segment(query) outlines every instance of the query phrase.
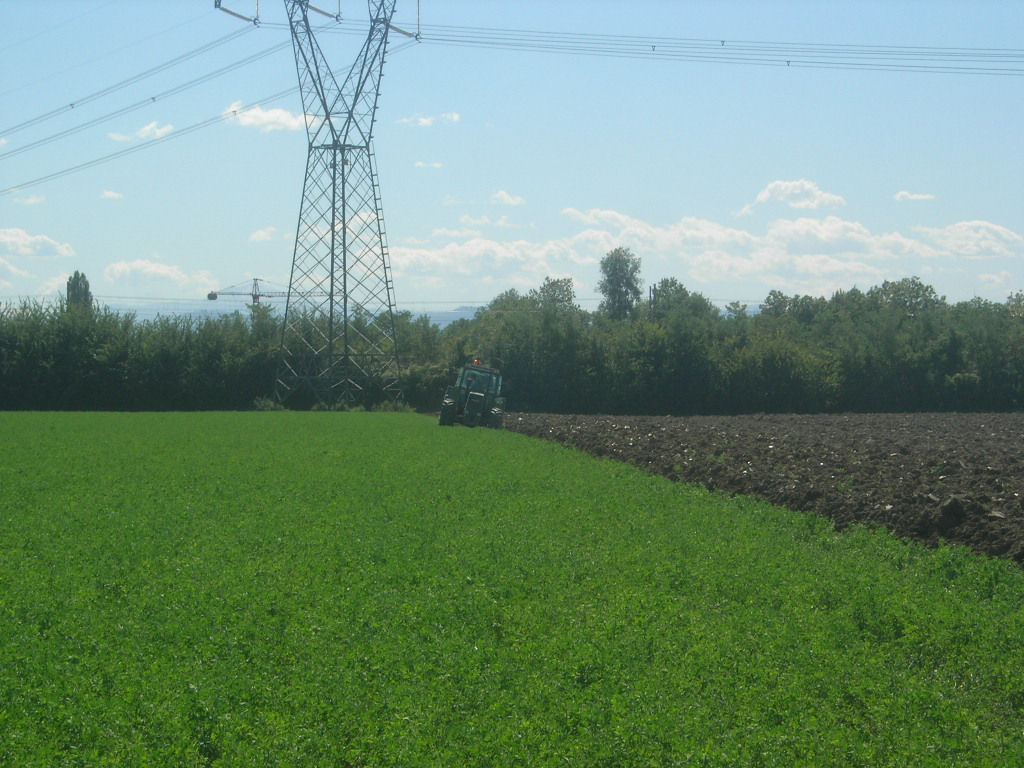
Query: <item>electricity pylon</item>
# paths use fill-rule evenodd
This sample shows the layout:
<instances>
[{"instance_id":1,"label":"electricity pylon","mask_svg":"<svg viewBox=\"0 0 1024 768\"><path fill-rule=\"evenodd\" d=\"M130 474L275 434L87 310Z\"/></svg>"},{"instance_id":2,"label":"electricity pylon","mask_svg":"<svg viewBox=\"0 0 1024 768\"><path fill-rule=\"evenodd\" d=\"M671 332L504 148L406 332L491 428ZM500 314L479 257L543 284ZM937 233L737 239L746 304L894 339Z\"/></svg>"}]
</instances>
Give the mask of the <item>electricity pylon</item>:
<instances>
[{"instance_id":1,"label":"electricity pylon","mask_svg":"<svg viewBox=\"0 0 1024 768\"><path fill-rule=\"evenodd\" d=\"M313 33L308 16L310 10L321 12L304 0L286 0L309 142L306 168L275 388L275 399L301 405L334 405L368 404L401 398L400 375L394 331L394 297L376 169L371 141L386 46L395 0L369 0L370 26L368 37L340 87Z\"/></svg>"}]
</instances>

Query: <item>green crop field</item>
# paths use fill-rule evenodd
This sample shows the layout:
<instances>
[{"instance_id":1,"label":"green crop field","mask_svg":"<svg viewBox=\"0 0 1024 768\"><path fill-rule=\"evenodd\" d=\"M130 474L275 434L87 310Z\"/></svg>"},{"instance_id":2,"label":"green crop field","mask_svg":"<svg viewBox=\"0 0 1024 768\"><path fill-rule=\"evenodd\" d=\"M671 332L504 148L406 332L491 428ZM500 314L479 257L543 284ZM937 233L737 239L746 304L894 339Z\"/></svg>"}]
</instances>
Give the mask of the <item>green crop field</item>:
<instances>
[{"instance_id":1,"label":"green crop field","mask_svg":"<svg viewBox=\"0 0 1024 768\"><path fill-rule=\"evenodd\" d=\"M507 432L438 427L431 419L407 414L277 412L197 414L0 414L0 764L14 766L570 766L1019 765L1024 763L1024 576L1015 566L950 548L931 551L859 529L838 535L818 519L743 498L727 498Z\"/></svg>"}]
</instances>

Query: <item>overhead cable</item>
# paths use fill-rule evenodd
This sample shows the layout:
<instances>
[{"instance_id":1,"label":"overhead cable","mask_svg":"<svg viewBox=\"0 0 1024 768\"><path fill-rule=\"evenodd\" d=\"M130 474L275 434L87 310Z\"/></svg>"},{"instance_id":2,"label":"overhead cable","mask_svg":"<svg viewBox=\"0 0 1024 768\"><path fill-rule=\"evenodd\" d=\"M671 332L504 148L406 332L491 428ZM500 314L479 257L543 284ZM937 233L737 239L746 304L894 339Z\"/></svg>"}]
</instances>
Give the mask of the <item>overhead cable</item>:
<instances>
[{"instance_id":1,"label":"overhead cable","mask_svg":"<svg viewBox=\"0 0 1024 768\"><path fill-rule=\"evenodd\" d=\"M248 33L252 30L251 26L236 31L152 68L74 101L68 104L0 131L0 136L6 137L21 130L33 126L124 88L186 61Z\"/></svg>"},{"instance_id":2,"label":"overhead cable","mask_svg":"<svg viewBox=\"0 0 1024 768\"><path fill-rule=\"evenodd\" d=\"M137 110L156 102L189 89L266 57L291 46L291 41L286 41L222 68L112 112L46 137L0 154L0 160L14 156L61 139L112 119Z\"/></svg>"},{"instance_id":3,"label":"overhead cable","mask_svg":"<svg viewBox=\"0 0 1024 768\"><path fill-rule=\"evenodd\" d=\"M11 43L0 48L0 52L4 52L10 50L55 30L61 28L117 2L117 0L109 0L101 5L64 20L52 26Z\"/></svg>"},{"instance_id":4,"label":"overhead cable","mask_svg":"<svg viewBox=\"0 0 1024 768\"><path fill-rule=\"evenodd\" d=\"M592 56L770 66L815 67L980 75L1024 75L1024 49L1000 49L814 44L632 36L491 29L425 25L420 40L426 44L488 48Z\"/></svg>"},{"instance_id":5,"label":"overhead cable","mask_svg":"<svg viewBox=\"0 0 1024 768\"><path fill-rule=\"evenodd\" d=\"M141 38L135 39L129 44L116 48L106 49L89 60L77 62L71 66L61 70L54 71L49 74L34 80L24 80L18 85L0 93L1 97L19 90L31 88L39 84L61 76L73 71L77 71L88 65L105 58L110 57L137 46L141 46L151 40L170 32L193 23L198 19L208 15L208 12L184 21L176 25L162 29L158 32ZM120 0L111 0L112 3Z\"/></svg>"},{"instance_id":6,"label":"overhead cable","mask_svg":"<svg viewBox=\"0 0 1024 768\"><path fill-rule=\"evenodd\" d=\"M286 96L294 94L299 90L297 86L258 100L251 106L228 111L216 116L168 134L80 164L28 181L23 182L0 190L0 196L46 182L117 159L191 133L222 121L231 119L258 107L262 103L270 103Z\"/></svg>"},{"instance_id":7,"label":"overhead cable","mask_svg":"<svg viewBox=\"0 0 1024 768\"><path fill-rule=\"evenodd\" d=\"M432 25L422 25L418 41L424 44L605 57L762 66L894 71L946 74L1024 76L1024 49L938 47L934 46L882 46L637 36ZM328 32L358 35L360 23L343 22Z\"/></svg>"}]
</instances>

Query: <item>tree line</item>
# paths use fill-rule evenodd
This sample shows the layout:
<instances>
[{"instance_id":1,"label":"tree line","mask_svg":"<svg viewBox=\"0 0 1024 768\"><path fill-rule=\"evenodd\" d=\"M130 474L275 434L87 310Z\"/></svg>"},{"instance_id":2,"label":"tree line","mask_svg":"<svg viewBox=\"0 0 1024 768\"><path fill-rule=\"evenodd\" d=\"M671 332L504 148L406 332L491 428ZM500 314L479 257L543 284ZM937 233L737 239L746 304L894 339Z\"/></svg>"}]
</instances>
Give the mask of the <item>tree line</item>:
<instances>
[{"instance_id":1,"label":"tree line","mask_svg":"<svg viewBox=\"0 0 1024 768\"><path fill-rule=\"evenodd\" d=\"M979 299L951 304L916 277L887 282L867 290L838 291L829 298L771 292L754 312L735 301L723 311L673 278L662 279L642 295L639 258L626 248L616 248L602 260L599 291L604 298L595 313L579 308L570 279L547 279L538 288L522 293L512 289L499 295L469 319L456 322L437 335L438 365L444 370L476 356L504 370L510 408L543 412L671 415L828 412L1005 411L1024 408L1024 297L1019 291L1002 304Z\"/></svg>"},{"instance_id":2,"label":"tree line","mask_svg":"<svg viewBox=\"0 0 1024 768\"><path fill-rule=\"evenodd\" d=\"M916 277L835 293L831 298L770 293L755 311L735 302L722 310L672 277L642 290L639 256L619 247L602 259L599 289L603 299L595 312L580 308L570 279L546 279L535 290L502 292L473 315L442 328L425 315L396 312L395 333L402 365L405 402L420 411L434 411L456 368L474 358L503 369L509 409L541 412L675 415L804 412L1007 411L1024 408L1024 297L1018 292L1001 304L980 299L951 304ZM0 409L169 410L245 409L271 401L283 320L269 306L253 305L247 311L212 317L162 316L146 321L95 304L85 276L76 272L57 303L26 302L0 307Z\"/></svg>"}]
</instances>

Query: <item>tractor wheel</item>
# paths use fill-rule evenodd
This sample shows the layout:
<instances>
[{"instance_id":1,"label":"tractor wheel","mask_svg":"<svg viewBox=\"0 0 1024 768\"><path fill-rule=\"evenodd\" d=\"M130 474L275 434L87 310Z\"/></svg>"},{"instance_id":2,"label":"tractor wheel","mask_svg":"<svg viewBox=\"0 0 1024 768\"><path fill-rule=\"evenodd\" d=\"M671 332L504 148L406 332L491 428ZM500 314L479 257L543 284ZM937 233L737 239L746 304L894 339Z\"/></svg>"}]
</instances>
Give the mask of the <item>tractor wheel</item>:
<instances>
[{"instance_id":1,"label":"tractor wheel","mask_svg":"<svg viewBox=\"0 0 1024 768\"><path fill-rule=\"evenodd\" d=\"M454 425L455 419L455 408L453 403L451 406L443 405L440 412L439 419L439 426L450 426Z\"/></svg>"}]
</instances>

